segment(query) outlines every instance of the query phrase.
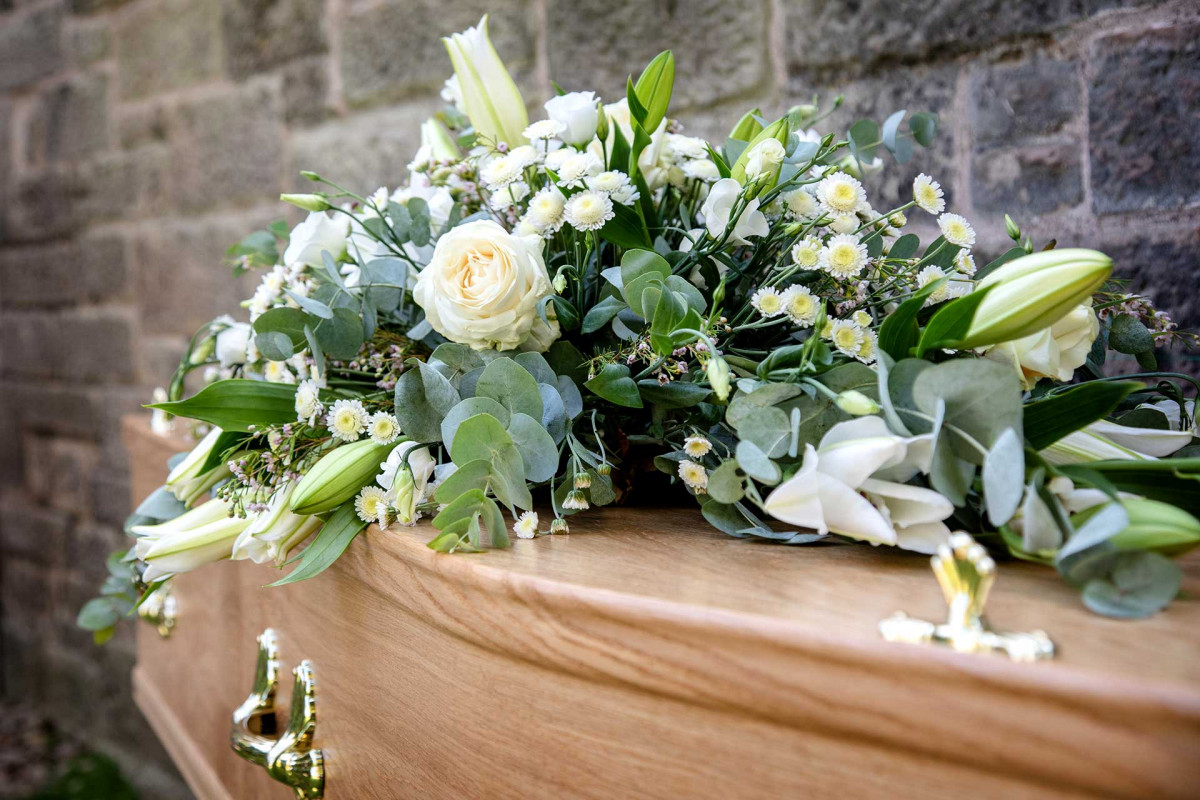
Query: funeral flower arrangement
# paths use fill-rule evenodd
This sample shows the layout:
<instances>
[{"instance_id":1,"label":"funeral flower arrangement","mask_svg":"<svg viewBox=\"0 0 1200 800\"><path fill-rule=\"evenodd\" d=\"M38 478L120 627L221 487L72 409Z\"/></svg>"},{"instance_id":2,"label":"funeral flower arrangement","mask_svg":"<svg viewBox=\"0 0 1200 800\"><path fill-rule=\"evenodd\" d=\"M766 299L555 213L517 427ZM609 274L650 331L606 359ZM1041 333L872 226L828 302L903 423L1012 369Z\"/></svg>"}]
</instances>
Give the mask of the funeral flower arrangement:
<instances>
[{"instance_id":1,"label":"funeral flower arrangement","mask_svg":"<svg viewBox=\"0 0 1200 800\"><path fill-rule=\"evenodd\" d=\"M977 262L973 225L948 209L938 182L922 173L913 183L911 200L887 211L872 207L865 183L886 157L904 163L935 136L936 116L898 111L883 122L861 121L841 135L817 131L826 114L814 101L771 121L749 110L721 143L692 137L667 113L675 73L671 52L656 57L618 99L560 90L535 121L488 38L486 16L479 26L444 40L455 72L443 93L449 106L424 124L407 186L360 195L314 173L303 173L320 190L281 198L311 213L299 225L254 233L230 250L235 272L262 276L241 320L222 316L196 334L157 412L191 420L200 443L173 463L169 479L129 519L132 549L109 560L113 576L79 621L103 638L120 615L174 575L229 557L292 567L280 584L310 578L329 566L370 523L386 529L432 520L430 548L450 554L510 546L510 539L568 533L572 515L615 502L657 473L694 497L708 523L731 536L794 544L850 540L929 553L961 528L996 553L1055 567L1097 613L1138 618L1163 608L1179 590L1180 572L1171 559L1200 541L1200 460L1192 378L1156 371L1155 348L1185 338L1162 311L1111 281L1111 259L1092 250L1039 248L1006 218L1013 247L987 264ZM1135 356L1141 372L1113 379L1101 371L1109 350ZM904 229L915 214L941 233L926 243ZM184 399L185 377L203 372L206 385Z\"/></svg>"}]
</instances>

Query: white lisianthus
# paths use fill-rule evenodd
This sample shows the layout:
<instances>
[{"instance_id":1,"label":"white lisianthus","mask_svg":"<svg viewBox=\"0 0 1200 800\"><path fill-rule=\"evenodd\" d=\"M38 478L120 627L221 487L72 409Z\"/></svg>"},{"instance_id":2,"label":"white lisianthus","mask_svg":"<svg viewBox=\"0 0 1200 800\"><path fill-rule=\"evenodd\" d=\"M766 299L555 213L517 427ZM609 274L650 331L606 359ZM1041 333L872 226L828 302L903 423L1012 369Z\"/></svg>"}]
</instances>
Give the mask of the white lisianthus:
<instances>
[{"instance_id":1,"label":"white lisianthus","mask_svg":"<svg viewBox=\"0 0 1200 800\"><path fill-rule=\"evenodd\" d=\"M736 180L727 178L717 181L712 187L701 208L707 230L712 238L721 238L729 224L729 218L743 188ZM766 235L770 229L764 214L758 210L759 202L757 198L749 201L738 218L731 236L731 241L737 244L750 244L747 237Z\"/></svg>"},{"instance_id":2,"label":"white lisianthus","mask_svg":"<svg viewBox=\"0 0 1200 800\"><path fill-rule=\"evenodd\" d=\"M554 292L543 260L541 238L515 236L492 220L479 220L458 226L439 239L430 262L420 273L413 294L433 329L452 341L468 345L477 350L518 348L534 337L537 347L548 346L558 334L556 321L536 338L534 328L547 328L537 314L538 300Z\"/></svg>"},{"instance_id":3,"label":"white lisianthus","mask_svg":"<svg viewBox=\"0 0 1200 800\"><path fill-rule=\"evenodd\" d=\"M245 362L247 346L252 332L251 326L247 323L235 322L230 319L227 326L217 333L215 347L217 357L222 367L228 368Z\"/></svg>"},{"instance_id":4,"label":"white lisianthus","mask_svg":"<svg viewBox=\"0 0 1200 800\"><path fill-rule=\"evenodd\" d=\"M787 153L784 147L776 138L765 138L750 151L747 157L745 168L747 182L752 182L766 176L776 176Z\"/></svg>"},{"instance_id":5,"label":"white lisianthus","mask_svg":"<svg viewBox=\"0 0 1200 800\"><path fill-rule=\"evenodd\" d=\"M545 103L544 107L549 117L562 125L563 129L559 136L565 143L576 146L582 146L591 141L596 131L598 119L598 100L592 91L586 92L573 92L554 97Z\"/></svg>"},{"instance_id":6,"label":"white lisianthus","mask_svg":"<svg viewBox=\"0 0 1200 800\"><path fill-rule=\"evenodd\" d=\"M376 482L386 493L386 502L396 510L396 522L407 525L415 523L418 517L417 506L428 501L434 489L433 477L438 466L426 446L415 450L416 442L406 441L396 446L382 466ZM407 467L403 463L407 453Z\"/></svg>"},{"instance_id":7,"label":"white lisianthus","mask_svg":"<svg viewBox=\"0 0 1200 800\"><path fill-rule=\"evenodd\" d=\"M332 218L324 212L314 212L309 215L291 231L288 244L283 257L284 265L291 266L297 264L319 267L323 265L322 252L328 251L335 260L345 252L349 230L349 219L340 214Z\"/></svg>"},{"instance_id":8,"label":"white lisianthus","mask_svg":"<svg viewBox=\"0 0 1200 800\"><path fill-rule=\"evenodd\" d=\"M1013 341L1000 343L987 349L985 355L990 359L1013 366L1024 390L1030 390L1043 377L1069 382L1072 378L1075 370L1084 364L1099 330L1099 323L1089 300L1075 308L1051 326L1031 335Z\"/></svg>"},{"instance_id":9,"label":"white lisianthus","mask_svg":"<svg viewBox=\"0 0 1200 800\"><path fill-rule=\"evenodd\" d=\"M295 408L297 415L297 419L311 426L315 426L317 418L324 413L325 408L319 397L319 387L316 381L310 379L301 382L297 388L295 399Z\"/></svg>"},{"instance_id":10,"label":"white lisianthus","mask_svg":"<svg viewBox=\"0 0 1200 800\"><path fill-rule=\"evenodd\" d=\"M879 416L865 416L837 424L824 435L818 448L807 445L801 469L794 476L778 486L765 500L766 511L779 520L823 533L830 532L877 544L887 544L930 554L950 536L944 521L954 510L954 505L937 491L905 483L919 472L928 472L931 451L929 435L905 438L892 434Z\"/></svg>"}]
</instances>

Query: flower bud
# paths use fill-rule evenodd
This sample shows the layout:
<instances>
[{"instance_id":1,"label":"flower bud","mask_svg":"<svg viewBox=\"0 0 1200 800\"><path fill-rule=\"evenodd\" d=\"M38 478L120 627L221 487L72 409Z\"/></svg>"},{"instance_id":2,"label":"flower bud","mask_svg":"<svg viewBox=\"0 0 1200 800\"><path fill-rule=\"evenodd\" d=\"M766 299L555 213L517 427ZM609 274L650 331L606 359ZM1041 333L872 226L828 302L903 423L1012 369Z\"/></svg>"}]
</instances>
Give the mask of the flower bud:
<instances>
[{"instance_id":1,"label":"flower bud","mask_svg":"<svg viewBox=\"0 0 1200 800\"><path fill-rule=\"evenodd\" d=\"M231 474L227 465L223 463L205 472L200 472L222 432L221 428L213 428L170 473L166 481L166 488L187 507L191 507L218 482Z\"/></svg>"},{"instance_id":2,"label":"flower bud","mask_svg":"<svg viewBox=\"0 0 1200 800\"><path fill-rule=\"evenodd\" d=\"M1021 238L1021 231L1019 227L1008 214L1004 215L1006 234L1015 242L1019 242Z\"/></svg>"},{"instance_id":3,"label":"flower bud","mask_svg":"<svg viewBox=\"0 0 1200 800\"><path fill-rule=\"evenodd\" d=\"M405 525L411 525L416 521L417 515L416 510L417 498L416 483L411 469L407 466L397 471L391 488L387 494L389 505L396 511L396 522Z\"/></svg>"},{"instance_id":4,"label":"flower bud","mask_svg":"<svg viewBox=\"0 0 1200 800\"><path fill-rule=\"evenodd\" d=\"M602 142L607 141L610 129L608 117L601 104L598 109L596 133L596 138Z\"/></svg>"},{"instance_id":5,"label":"flower bud","mask_svg":"<svg viewBox=\"0 0 1200 800\"><path fill-rule=\"evenodd\" d=\"M866 395L856 390L848 390L839 393L835 401L837 407L846 413L855 416L864 416L878 413L881 409L878 403Z\"/></svg>"},{"instance_id":6,"label":"flower bud","mask_svg":"<svg viewBox=\"0 0 1200 800\"><path fill-rule=\"evenodd\" d=\"M303 170L299 172L301 176L311 181L316 182L324 182L322 177L318 174L314 172L307 170Z\"/></svg>"},{"instance_id":7,"label":"flower bud","mask_svg":"<svg viewBox=\"0 0 1200 800\"><path fill-rule=\"evenodd\" d=\"M524 143L523 131L529 125L526 107L519 90L497 53L488 35L488 18L485 14L477 26L443 39L459 82L466 114L477 134L496 144L502 143L514 146Z\"/></svg>"},{"instance_id":8,"label":"flower bud","mask_svg":"<svg viewBox=\"0 0 1200 800\"><path fill-rule=\"evenodd\" d=\"M1189 513L1170 504L1138 497L1125 497L1118 501L1127 513L1129 521L1127 526L1108 540L1121 550L1154 550L1170 556L1176 556L1194 548L1200 541L1200 520ZM1105 503L1091 507L1070 517L1073 527L1077 530L1095 514L1110 504Z\"/></svg>"},{"instance_id":9,"label":"flower bud","mask_svg":"<svg viewBox=\"0 0 1200 800\"><path fill-rule=\"evenodd\" d=\"M560 517L553 520L550 527L550 534L569 534L569 527L566 519Z\"/></svg>"},{"instance_id":10,"label":"flower bud","mask_svg":"<svg viewBox=\"0 0 1200 800\"><path fill-rule=\"evenodd\" d=\"M290 511L289 504L296 487L296 483L290 483L272 497L265 512L261 514L244 529L234 544L231 555L232 560L251 560L258 564L273 563L278 566L286 562L292 550L322 525L319 517L298 515Z\"/></svg>"},{"instance_id":11,"label":"flower bud","mask_svg":"<svg viewBox=\"0 0 1200 800\"><path fill-rule=\"evenodd\" d=\"M339 446L322 457L301 480L290 501L291 511L297 514L310 515L326 512L353 498L362 486L372 481L380 466L394 447L390 444L377 444L368 438L354 443Z\"/></svg>"},{"instance_id":12,"label":"flower bud","mask_svg":"<svg viewBox=\"0 0 1200 800\"><path fill-rule=\"evenodd\" d=\"M606 477L611 474L612 468L608 461L600 464L597 468L597 472L599 476Z\"/></svg>"},{"instance_id":13,"label":"flower bud","mask_svg":"<svg viewBox=\"0 0 1200 800\"><path fill-rule=\"evenodd\" d=\"M421 146L428 146L433 159L441 162L458 161L461 157L461 153L449 131L443 123L432 116L421 125Z\"/></svg>"},{"instance_id":14,"label":"flower bud","mask_svg":"<svg viewBox=\"0 0 1200 800\"><path fill-rule=\"evenodd\" d=\"M720 355L714 354L706 363L706 377L714 392L721 401L725 401L728 397L730 388L731 369L726 361Z\"/></svg>"},{"instance_id":15,"label":"flower bud","mask_svg":"<svg viewBox=\"0 0 1200 800\"><path fill-rule=\"evenodd\" d=\"M134 552L148 565L142 580L149 584L204 565L230 557L235 542L241 533L255 520L254 516L243 518L228 515L232 506L223 500L213 500L190 512L160 526L135 526L131 532L140 537Z\"/></svg>"},{"instance_id":16,"label":"flower bud","mask_svg":"<svg viewBox=\"0 0 1200 800\"><path fill-rule=\"evenodd\" d=\"M1071 248L1044 252L1018 258L1003 265L978 283L976 290L992 287L978 306L966 336L954 346L959 349L974 348L1021 338L1042 330L1052 325L1099 289L1109 277L1112 269L1112 259L1094 250Z\"/></svg>"},{"instance_id":17,"label":"flower bud","mask_svg":"<svg viewBox=\"0 0 1200 800\"><path fill-rule=\"evenodd\" d=\"M331 204L322 196L318 194L289 194L285 193L280 195L281 200L305 210L312 212L318 212L327 210L332 208Z\"/></svg>"},{"instance_id":18,"label":"flower bud","mask_svg":"<svg viewBox=\"0 0 1200 800\"><path fill-rule=\"evenodd\" d=\"M729 138L742 141L749 142L755 138L763 129L763 125L759 121L762 112L760 108L755 108L745 114L735 125L729 134Z\"/></svg>"},{"instance_id":19,"label":"flower bud","mask_svg":"<svg viewBox=\"0 0 1200 800\"><path fill-rule=\"evenodd\" d=\"M575 489L589 489L592 483L591 475L586 472L580 472L575 474L573 481L573 485Z\"/></svg>"},{"instance_id":20,"label":"flower bud","mask_svg":"<svg viewBox=\"0 0 1200 800\"><path fill-rule=\"evenodd\" d=\"M730 177L743 186L761 179L764 175L768 176L758 191L768 190L776 184L790 131L788 120L784 117L765 128L753 139L732 167ZM768 144L772 139L775 144Z\"/></svg>"}]
</instances>

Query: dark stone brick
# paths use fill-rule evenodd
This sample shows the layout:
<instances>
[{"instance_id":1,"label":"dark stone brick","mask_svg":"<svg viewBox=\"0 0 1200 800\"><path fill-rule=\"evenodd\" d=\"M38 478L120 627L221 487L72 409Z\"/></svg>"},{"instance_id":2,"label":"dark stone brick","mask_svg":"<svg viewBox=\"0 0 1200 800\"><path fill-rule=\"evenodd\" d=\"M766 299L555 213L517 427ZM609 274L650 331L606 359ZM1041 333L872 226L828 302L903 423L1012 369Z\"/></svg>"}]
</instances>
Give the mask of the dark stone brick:
<instances>
[{"instance_id":1,"label":"dark stone brick","mask_svg":"<svg viewBox=\"0 0 1200 800\"><path fill-rule=\"evenodd\" d=\"M79 159L108 146L107 79L104 75L86 75L72 78L44 90L39 95L28 127L26 160L34 164Z\"/></svg>"},{"instance_id":2,"label":"dark stone brick","mask_svg":"<svg viewBox=\"0 0 1200 800\"><path fill-rule=\"evenodd\" d=\"M128 273L125 243L120 237L109 235L98 235L82 241L31 247L23 247L0 250L0 280L4 288L0 300L6 306L61 306L88 300L101 300L118 296L126 290Z\"/></svg>"},{"instance_id":3,"label":"dark stone brick","mask_svg":"<svg viewBox=\"0 0 1200 800\"><path fill-rule=\"evenodd\" d=\"M324 0L225 0L223 11L223 28L225 40L225 59L228 72L235 78L241 79L277 66L295 58L325 52L327 44L323 26Z\"/></svg>"},{"instance_id":4,"label":"dark stone brick","mask_svg":"<svg viewBox=\"0 0 1200 800\"><path fill-rule=\"evenodd\" d=\"M1068 143L988 150L973 156L971 182L973 203L976 210L1000 213L1005 212L1017 216L1024 214L1039 214L1077 205L1083 200L1081 153L1077 145Z\"/></svg>"},{"instance_id":5,"label":"dark stone brick","mask_svg":"<svg viewBox=\"0 0 1200 800\"><path fill-rule=\"evenodd\" d=\"M221 74L220 0L153 0L139 5L122 17L116 28L116 50L119 67L120 93L125 98L142 97L215 78Z\"/></svg>"},{"instance_id":6,"label":"dark stone brick","mask_svg":"<svg viewBox=\"0 0 1200 800\"><path fill-rule=\"evenodd\" d=\"M5 230L6 237L12 241L31 241L69 235L76 231L83 223L82 204L87 195L87 186L76 168L69 167L53 167L39 172L22 175L14 181L9 197Z\"/></svg>"},{"instance_id":7,"label":"dark stone brick","mask_svg":"<svg viewBox=\"0 0 1200 800\"><path fill-rule=\"evenodd\" d=\"M21 87L53 74L62 67L61 32L63 13L60 6L48 6L31 12L23 18L0 25L0 91Z\"/></svg>"},{"instance_id":8,"label":"dark stone brick","mask_svg":"<svg viewBox=\"0 0 1200 800\"><path fill-rule=\"evenodd\" d=\"M357 115L353 120L334 120L313 128L295 132L292 137L292 163L296 169L312 170L345 186L369 187L368 192L380 185L394 187L408 179L407 165L420 145L420 134L417 121L435 112L442 105L434 97L429 98L394 109ZM312 186L297 175L284 182L289 191L309 191Z\"/></svg>"},{"instance_id":9,"label":"dark stone brick","mask_svg":"<svg viewBox=\"0 0 1200 800\"><path fill-rule=\"evenodd\" d=\"M771 80L765 21L770 17L770 3L763 0L699 0L687 3L637 0L582 4L568 0L555 0L549 4L547 41L550 75L568 90L595 90L606 103L625 97L627 76L636 77L641 68L664 49L672 49L676 60L673 106L706 105L759 89Z\"/></svg>"},{"instance_id":10,"label":"dark stone brick","mask_svg":"<svg viewBox=\"0 0 1200 800\"><path fill-rule=\"evenodd\" d=\"M91 507L91 476L98 465L97 450L94 444L56 437L33 435L24 436L24 462L26 466L26 487L34 500L47 507L67 512L80 513Z\"/></svg>"},{"instance_id":11,"label":"dark stone brick","mask_svg":"<svg viewBox=\"0 0 1200 800\"><path fill-rule=\"evenodd\" d=\"M60 558L66 544L71 525L70 515L62 511L51 510L30 502L14 487L3 494L3 505L0 509L0 542L6 558L23 558L34 564L50 565Z\"/></svg>"},{"instance_id":12,"label":"dark stone brick","mask_svg":"<svg viewBox=\"0 0 1200 800\"><path fill-rule=\"evenodd\" d=\"M88 309L70 313L6 312L0 320L0 345L3 349L3 373L10 376L49 377L67 380L128 381L133 377L132 362L132 325L128 314L101 309Z\"/></svg>"},{"instance_id":13,"label":"dark stone brick","mask_svg":"<svg viewBox=\"0 0 1200 800\"><path fill-rule=\"evenodd\" d=\"M85 67L110 57L112 52L112 35L110 22L106 19L74 19L64 29L64 47L65 55L70 64L77 67Z\"/></svg>"},{"instance_id":14,"label":"dark stone brick","mask_svg":"<svg viewBox=\"0 0 1200 800\"><path fill-rule=\"evenodd\" d=\"M86 194L81 203L81 213L87 219L94 221L113 219L126 219L158 215L168 201L168 182L173 164L170 151L164 146L142 147L133 151L108 154L87 162L79 170L80 178L86 187Z\"/></svg>"},{"instance_id":15,"label":"dark stone brick","mask_svg":"<svg viewBox=\"0 0 1200 800\"><path fill-rule=\"evenodd\" d=\"M415 93L437 88L453 72L449 58L439 37L463 30L478 23L483 13L490 13L489 31L494 45L510 72L522 87L527 99L534 99L524 79L533 72L535 57L535 26L532 4L523 0L460 0L451 4L438 0L405 0L401 2L387 2L348 14L343 21L340 65L345 98L352 105L362 105L411 96Z\"/></svg>"},{"instance_id":16,"label":"dark stone brick","mask_svg":"<svg viewBox=\"0 0 1200 800\"><path fill-rule=\"evenodd\" d=\"M0 385L0 392L9 399L12 410L6 418L16 426L20 425L24 430L84 438L93 438L99 436L98 424L101 418L98 409L99 401L93 391L78 386L48 385L42 383L6 382Z\"/></svg>"},{"instance_id":17,"label":"dark stone brick","mask_svg":"<svg viewBox=\"0 0 1200 800\"><path fill-rule=\"evenodd\" d=\"M330 67L328 58L317 57L295 61L282 70L282 93L285 122L289 125L311 125L325 120L333 111L330 92Z\"/></svg>"},{"instance_id":18,"label":"dark stone brick","mask_svg":"<svg viewBox=\"0 0 1200 800\"><path fill-rule=\"evenodd\" d=\"M68 6L73 13L80 14L89 14L112 10L121 7L131 0L68 0Z\"/></svg>"},{"instance_id":19,"label":"dark stone brick","mask_svg":"<svg viewBox=\"0 0 1200 800\"><path fill-rule=\"evenodd\" d=\"M26 635L36 640L49 635L51 630L50 611L50 593L47 586L47 571L44 565L22 558L7 558L3 565L3 578L0 582L0 605L3 609L6 623L10 620ZM5 661L9 661L9 653L5 652Z\"/></svg>"},{"instance_id":20,"label":"dark stone brick","mask_svg":"<svg viewBox=\"0 0 1200 800\"><path fill-rule=\"evenodd\" d=\"M975 145L1012 145L1033 137L1054 133L1080 113L1082 101L1078 62L1037 59L1026 63L997 65L983 68L972 75L970 92L971 110L970 122Z\"/></svg>"},{"instance_id":21,"label":"dark stone brick","mask_svg":"<svg viewBox=\"0 0 1200 800\"><path fill-rule=\"evenodd\" d=\"M152 104L140 104L123 106L115 112L119 145L125 149L132 149L149 144L161 144L167 140L168 130L168 114L164 105Z\"/></svg>"},{"instance_id":22,"label":"dark stone brick","mask_svg":"<svg viewBox=\"0 0 1200 800\"><path fill-rule=\"evenodd\" d=\"M180 105L175 111L169 126L171 182L169 188L170 203L175 207L187 211L216 207L230 209L264 200L276 200L280 191L283 139L281 102L273 88L267 85L250 85L219 95Z\"/></svg>"},{"instance_id":23,"label":"dark stone brick","mask_svg":"<svg viewBox=\"0 0 1200 800\"><path fill-rule=\"evenodd\" d=\"M1140 229L1128 231L1102 229L1100 241L1093 244L1114 258L1114 277L1128 279L1130 291L1147 294L1157 307L1167 311L1183 330L1200 331L1200 294L1195 290L1200 283L1200 229L1179 231L1176 238L1166 238L1169 234L1144 232Z\"/></svg>"},{"instance_id":24,"label":"dark stone brick","mask_svg":"<svg viewBox=\"0 0 1200 800\"><path fill-rule=\"evenodd\" d=\"M1200 203L1200 115L1200 24L1108 37L1095 42L1092 60L1093 79L1089 92L1090 157L1093 204L1096 213L1175 209Z\"/></svg>"},{"instance_id":25,"label":"dark stone brick","mask_svg":"<svg viewBox=\"0 0 1200 800\"><path fill-rule=\"evenodd\" d=\"M1082 16L1079 0L1049 0L1015 5L1004 0L861 0L850 4L841 0L786 0L785 7L788 67L812 67L842 65L849 69L870 68L890 62L918 60L936 54L940 56L983 48L1004 40L1053 31Z\"/></svg>"}]
</instances>

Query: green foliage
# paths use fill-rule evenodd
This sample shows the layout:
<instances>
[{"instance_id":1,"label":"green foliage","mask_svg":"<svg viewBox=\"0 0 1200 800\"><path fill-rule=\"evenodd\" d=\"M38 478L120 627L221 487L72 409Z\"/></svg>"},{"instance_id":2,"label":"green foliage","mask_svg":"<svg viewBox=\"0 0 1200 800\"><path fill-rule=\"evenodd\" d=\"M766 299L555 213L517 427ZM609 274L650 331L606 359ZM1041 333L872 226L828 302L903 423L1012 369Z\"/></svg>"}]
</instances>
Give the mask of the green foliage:
<instances>
[{"instance_id":1,"label":"green foliage","mask_svg":"<svg viewBox=\"0 0 1200 800\"><path fill-rule=\"evenodd\" d=\"M1025 405L1023 410L1025 437L1030 447L1035 450L1042 450L1073 431L1081 429L1093 422L1102 419L1112 412L1127 395L1142 387L1138 383L1130 381L1096 381L1071 387L1065 391Z\"/></svg>"},{"instance_id":2,"label":"green foliage","mask_svg":"<svg viewBox=\"0 0 1200 800\"><path fill-rule=\"evenodd\" d=\"M293 421L295 417L295 386L242 379L229 379L209 384L192 397L181 401L149 404L150 408L160 409L174 415L210 423L227 431L246 431L252 426L259 428Z\"/></svg>"},{"instance_id":3,"label":"green foliage","mask_svg":"<svg viewBox=\"0 0 1200 800\"><path fill-rule=\"evenodd\" d=\"M350 544L366 527L366 523L359 518L356 512L353 500L347 500L335 509L305 549L296 568L285 577L269 585L280 586L306 580L317 576L331 566Z\"/></svg>"}]
</instances>

